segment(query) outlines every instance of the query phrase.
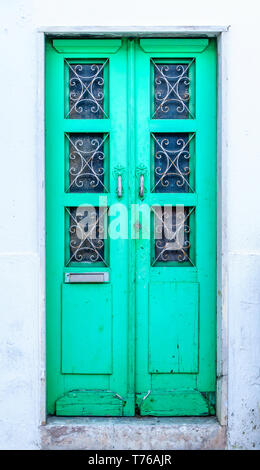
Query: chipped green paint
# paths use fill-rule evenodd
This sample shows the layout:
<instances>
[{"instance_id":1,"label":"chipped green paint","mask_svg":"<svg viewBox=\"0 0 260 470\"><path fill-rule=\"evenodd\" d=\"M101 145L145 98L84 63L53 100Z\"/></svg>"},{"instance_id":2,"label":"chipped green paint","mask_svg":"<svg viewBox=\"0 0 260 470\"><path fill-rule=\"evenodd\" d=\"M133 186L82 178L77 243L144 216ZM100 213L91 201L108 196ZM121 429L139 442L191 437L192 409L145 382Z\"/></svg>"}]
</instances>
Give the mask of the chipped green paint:
<instances>
[{"instance_id":1,"label":"chipped green paint","mask_svg":"<svg viewBox=\"0 0 260 470\"><path fill-rule=\"evenodd\" d=\"M171 410L171 416L194 416L194 410L196 410L196 415L201 416L205 416L210 413L208 400L198 391L194 390L183 390L181 389L173 391L169 390L162 392L153 392L149 393L141 400L139 405L141 414L144 415L165 416L169 416L169 410Z\"/></svg>"},{"instance_id":2,"label":"chipped green paint","mask_svg":"<svg viewBox=\"0 0 260 470\"><path fill-rule=\"evenodd\" d=\"M123 416L123 413L125 402L120 396L112 392L106 391L76 391L78 390L67 393L56 401L56 414L60 416Z\"/></svg>"}]
</instances>

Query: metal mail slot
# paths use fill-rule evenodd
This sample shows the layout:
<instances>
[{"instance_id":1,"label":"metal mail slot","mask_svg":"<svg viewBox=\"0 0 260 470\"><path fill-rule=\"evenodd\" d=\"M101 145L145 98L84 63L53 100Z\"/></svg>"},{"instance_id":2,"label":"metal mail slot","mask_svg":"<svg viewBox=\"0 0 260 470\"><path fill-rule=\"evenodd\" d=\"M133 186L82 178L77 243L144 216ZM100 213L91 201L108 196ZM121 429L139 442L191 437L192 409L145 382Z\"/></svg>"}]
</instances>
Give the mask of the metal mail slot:
<instances>
[{"instance_id":1,"label":"metal mail slot","mask_svg":"<svg viewBox=\"0 0 260 470\"><path fill-rule=\"evenodd\" d=\"M84 273L66 273L65 276L65 282L68 283L102 283L109 282L109 272L88 272Z\"/></svg>"}]
</instances>

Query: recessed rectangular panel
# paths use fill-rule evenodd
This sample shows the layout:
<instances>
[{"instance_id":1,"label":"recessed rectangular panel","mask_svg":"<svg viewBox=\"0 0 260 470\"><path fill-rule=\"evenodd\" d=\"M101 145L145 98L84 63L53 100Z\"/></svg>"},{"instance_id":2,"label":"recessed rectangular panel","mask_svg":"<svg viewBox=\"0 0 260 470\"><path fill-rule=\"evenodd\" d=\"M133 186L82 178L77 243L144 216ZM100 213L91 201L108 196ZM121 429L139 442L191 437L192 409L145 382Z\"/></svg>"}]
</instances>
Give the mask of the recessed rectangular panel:
<instances>
[{"instance_id":1,"label":"recessed rectangular panel","mask_svg":"<svg viewBox=\"0 0 260 470\"><path fill-rule=\"evenodd\" d=\"M198 373L198 319L199 297L199 287L198 283L183 282L151 282L149 286L149 372L154 374L159 373L171 374L174 373Z\"/></svg>"},{"instance_id":2,"label":"recessed rectangular panel","mask_svg":"<svg viewBox=\"0 0 260 470\"><path fill-rule=\"evenodd\" d=\"M111 350L112 346L112 299L111 284L105 284L87 285L81 284L66 284L62 286L62 372L68 374L112 374L112 354Z\"/></svg>"}]
</instances>

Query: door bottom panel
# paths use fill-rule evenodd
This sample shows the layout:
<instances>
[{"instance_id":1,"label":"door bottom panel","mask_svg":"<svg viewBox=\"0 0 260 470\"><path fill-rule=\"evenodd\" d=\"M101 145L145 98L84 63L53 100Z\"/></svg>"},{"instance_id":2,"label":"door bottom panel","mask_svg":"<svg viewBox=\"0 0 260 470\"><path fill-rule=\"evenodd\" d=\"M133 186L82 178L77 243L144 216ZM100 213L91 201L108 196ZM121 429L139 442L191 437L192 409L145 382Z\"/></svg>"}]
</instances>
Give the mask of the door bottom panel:
<instances>
[{"instance_id":1,"label":"door bottom panel","mask_svg":"<svg viewBox=\"0 0 260 470\"><path fill-rule=\"evenodd\" d=\"M106 391L90 390L92 391L72 391L67 393L56 401L56 415L61 416L123 416L123 410L126 403L124 399L114 392Z\"/></svg>"},{"instance_id":2,"label":"door bottom panel","mask_svg":"<svg viewBox=\"0 0 260 470\"><path fill-rule=\"evenodd\" d=\"M207 395L197 390L169 390L167 391L150 391L145 394L140 394L137 400L140 415L144 416L148 415L153 416L205 416L215 414L215 410L210 401Z\"/></svg>"}]
</instances>

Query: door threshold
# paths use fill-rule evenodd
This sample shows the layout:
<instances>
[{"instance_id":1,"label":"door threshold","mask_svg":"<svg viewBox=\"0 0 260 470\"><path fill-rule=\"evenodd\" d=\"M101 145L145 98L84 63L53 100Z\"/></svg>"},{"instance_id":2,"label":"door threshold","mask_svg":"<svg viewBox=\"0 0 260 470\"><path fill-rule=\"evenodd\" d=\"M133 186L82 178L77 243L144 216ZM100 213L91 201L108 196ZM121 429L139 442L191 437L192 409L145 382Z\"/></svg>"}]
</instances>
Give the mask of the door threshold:
<instances>
[{"instance_id":1,"label":"door threshold","mask_svg":"<svg viewBox=\"0 0 260 470\"><path fill-rule=\"evenodd\" d=\"M45 425L40 426L41 442L41 449L47 450L144 450L221 450L226 448L226 427L220 425L216 417L153 417L149 416L121 417L65 417L49 416Z\"/></svg>"}]
</instances>

